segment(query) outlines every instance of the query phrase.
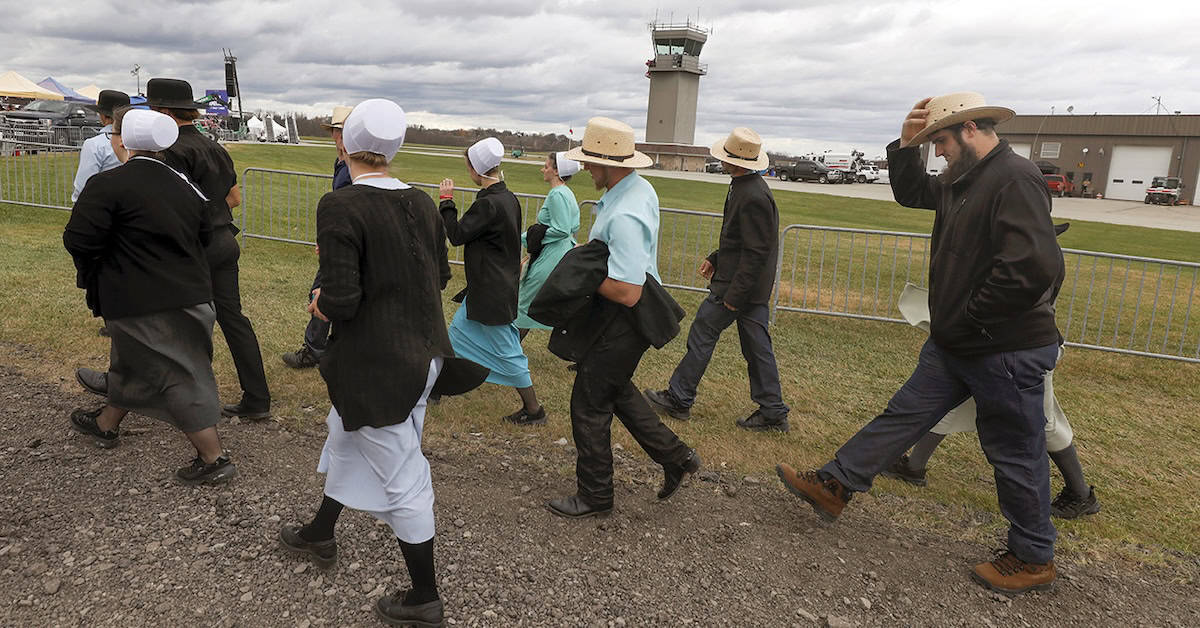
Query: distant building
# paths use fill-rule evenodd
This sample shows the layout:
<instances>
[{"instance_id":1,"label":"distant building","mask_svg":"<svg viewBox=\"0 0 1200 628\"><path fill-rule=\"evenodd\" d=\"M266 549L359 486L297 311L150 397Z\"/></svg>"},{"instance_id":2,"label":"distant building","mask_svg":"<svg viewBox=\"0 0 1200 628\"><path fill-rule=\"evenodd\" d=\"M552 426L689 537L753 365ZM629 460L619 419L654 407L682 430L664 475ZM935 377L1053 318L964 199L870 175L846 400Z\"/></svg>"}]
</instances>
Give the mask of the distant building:
<instances>
[{"instance_id":1,"label":"distant building","mask_svg":"<svg viewBox=\"0 0 1200 628\"><path fill-rule=\"evenodd\" d=\"M708 152L707 148L694 146L699 84L700 77L707 74L707 66L699 61L701 50L707 41L708 31L689 22L682 24L668 24L652 23L650 26L654 56L646 62L650 84L646 125L646 142L638 145L638 149L655 159L657 167L672 170L702 171Z\"/></svg>"},{"instance_id":2,"label":"distant building","mask_svg":"<svg viewBox=\"0 0 1200 628\"><path fill-rule=\"evenodd\" d=\"M1200 181L1200 115L1105 115L1019 115L997 127L998 134L1009 142L1015 152L1033 160L1045 172L1065 175L1079 192L1084 181L1089 181L1088 195L1100 194L1109 199L1143 201L1153 176L1179 176L1185 185L1181 198L1195 205ZM935 157L926 160L931 170L940 171L945 161Z\"/></svg>"}]
</instances>

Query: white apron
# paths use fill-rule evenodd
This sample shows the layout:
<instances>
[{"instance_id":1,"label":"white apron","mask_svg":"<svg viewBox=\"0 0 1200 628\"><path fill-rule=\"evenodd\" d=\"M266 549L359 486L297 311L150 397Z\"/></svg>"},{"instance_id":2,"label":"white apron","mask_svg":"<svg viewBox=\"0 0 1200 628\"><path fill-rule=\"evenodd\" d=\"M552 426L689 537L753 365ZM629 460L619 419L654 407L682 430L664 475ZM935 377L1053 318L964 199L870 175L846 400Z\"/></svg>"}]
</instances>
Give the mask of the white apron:
<instances>
[{"instance_id":1,"label":"white apron","mask_svg":"<svg viewBox=\"0 0 1200 628\"><path fill-rule=\"evenodd\" d=\"M381 428L363 427L354 431L346 431L336 408L331 408L327 420L329 434L323 448L317 470L326 475L324 494L351 508L367 512L389 525L398 538L409 544L422 543L432 538L435 531L433 508L434 499L429 464L422 452L421 443L428 398L442 365L442 358L434 358L431 362L424 391L405 422Z\"/></svg>"}]
</instances>

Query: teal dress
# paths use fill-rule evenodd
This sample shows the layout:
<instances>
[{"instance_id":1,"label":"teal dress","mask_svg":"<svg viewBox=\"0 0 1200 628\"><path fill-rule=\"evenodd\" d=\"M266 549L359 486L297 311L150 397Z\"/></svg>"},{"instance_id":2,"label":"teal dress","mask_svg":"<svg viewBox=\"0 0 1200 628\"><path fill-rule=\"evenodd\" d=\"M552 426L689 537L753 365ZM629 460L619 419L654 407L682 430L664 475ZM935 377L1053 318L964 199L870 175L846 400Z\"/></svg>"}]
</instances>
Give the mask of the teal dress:
<instances>
[{"instance_id":1,"label":"teal dress","mask_svg":"<svg viewBox=\"0 0 1200 628\"><path fill-rule=\"evenodd\" d=\"M551 329L528 316L528 308L551 272L566 253L577 244L573 238L580 226L580 209L573 193L565 184L551 189L542 207L537 215L537 222L548 227L543 240L543 250L528 268L519 285L518 313L513 325L521 329ZM525 246L525 235L522 233L522 242Z\"/></svg>"}]
</instances>

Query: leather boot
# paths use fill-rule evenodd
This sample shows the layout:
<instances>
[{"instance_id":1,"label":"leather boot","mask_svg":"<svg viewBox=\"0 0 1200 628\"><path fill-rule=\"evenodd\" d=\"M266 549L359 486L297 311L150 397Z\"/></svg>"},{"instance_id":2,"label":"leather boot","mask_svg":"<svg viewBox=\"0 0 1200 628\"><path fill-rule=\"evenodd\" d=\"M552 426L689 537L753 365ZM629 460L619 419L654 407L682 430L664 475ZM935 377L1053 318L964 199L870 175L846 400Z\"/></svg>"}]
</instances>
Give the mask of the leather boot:
<instances>
[{"instance_id":1,"label":"leather boot","mask_svg":"<svg viewBox=\"0 0 1200 628\"><path fill-rule=\"evenodd\" d=\"M827 522L832 522L836 520L850 499L850 493L835 478L822 479L815 470L801 473L788 465L780 463L777 467L777 474L791 493L809 503L820 518Z\"/></svg>"},{"instance_id":2,"label":"leather boot","mask_svg":"<svg viewBox=\"0 0 1200 628\"><path fill-rule=\"evenodd\" d=\"M993 560L975 565L972 576L976 582L991 590L1010 595L1017 595L1031 590L1040 591L1051 589L1056 576L1056 570L1053 561L1045 564L1029 563L1023 561L1010 551L1006 551Z\"/></svg>"}]
</instances>

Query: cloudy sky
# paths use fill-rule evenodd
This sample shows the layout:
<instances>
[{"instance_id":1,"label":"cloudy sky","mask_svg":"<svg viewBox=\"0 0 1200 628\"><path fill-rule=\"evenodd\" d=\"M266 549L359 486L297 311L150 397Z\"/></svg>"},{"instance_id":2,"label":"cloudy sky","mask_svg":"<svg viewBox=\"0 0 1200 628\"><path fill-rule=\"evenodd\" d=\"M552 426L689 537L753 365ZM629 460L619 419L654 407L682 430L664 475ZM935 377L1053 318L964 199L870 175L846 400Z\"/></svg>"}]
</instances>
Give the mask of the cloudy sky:
<instances>
[{"instance_id":1,"label":"cloudy sky","mask_svg":"<svg viewBox=\"0 0 1200 628\"><path fill-rule=\"evenodd\" d=\"M1170 109L1200 114L1200 2L997 2L756 0L752 2L621 0L546 0L258 1L0 0L0 71L15 70L35 82L50 74L72 88L89 84L134 91L133 64L141 64L142 75L187 78L197 90L223 87L222 47L235 51L247 108L325 113L334 105L380 96L400 102L415 123L445 128L488 126L530 131L579 133L590 115L608 115L643 130L648 89L644 63L652 54L647 24L653 20L692 21L714 29L700 59L710 67L701 81L696 142L710 144L736 125L752 126L764 136L768 148L790 153L857 148L872 156L897 135L900 121L916 99L938 93L973 90L1025 114L1061 113L1152 113L1155 95Z\"/></svg>"}]
</instances>

